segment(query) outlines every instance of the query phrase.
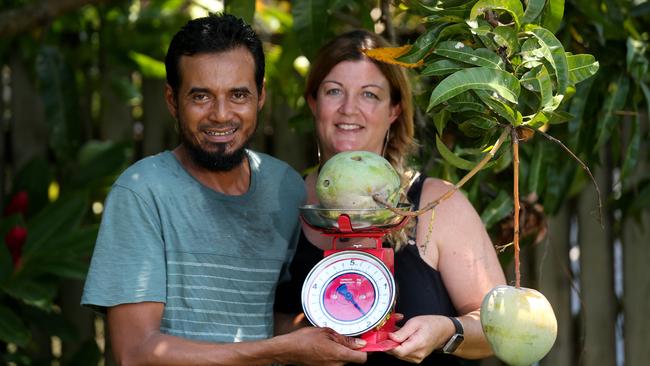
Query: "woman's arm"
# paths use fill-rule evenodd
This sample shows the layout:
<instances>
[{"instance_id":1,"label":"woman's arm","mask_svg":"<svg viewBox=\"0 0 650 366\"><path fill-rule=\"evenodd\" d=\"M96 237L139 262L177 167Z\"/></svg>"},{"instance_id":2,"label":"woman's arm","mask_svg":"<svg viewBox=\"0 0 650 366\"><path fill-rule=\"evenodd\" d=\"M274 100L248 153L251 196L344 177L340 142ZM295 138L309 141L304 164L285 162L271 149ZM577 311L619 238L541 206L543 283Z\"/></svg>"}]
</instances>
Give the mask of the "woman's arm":
<instances>
[{"instance_id":1,"label":"woman's arm","mask_svg":"<svg viewBox=\"0 0 650 366\"><path fill-rule=\"evenodd\" d=\"M436 207L434 220L430 229L431 211L419 216L416 235L416 241L423 259L431 266L440 272L445 286L455 307L460 315L459 319L464 329L464 341L453 354L465 358L481 358L489 356L492 352L483 333L480 322L480 305L486 293L496 286L505 283L505 278L490 239L478 214L471 204L461 192L457 192ZM455 332L454 324L445 316L430 315L411 318L395 335L395 340L405 343L393 351L397 357L413 361L421 360L434 350L440 349ZM420 204L421 207L438 198L454 186L441 180L428 178L423 187Z\"/></svg>"}]
</instances>

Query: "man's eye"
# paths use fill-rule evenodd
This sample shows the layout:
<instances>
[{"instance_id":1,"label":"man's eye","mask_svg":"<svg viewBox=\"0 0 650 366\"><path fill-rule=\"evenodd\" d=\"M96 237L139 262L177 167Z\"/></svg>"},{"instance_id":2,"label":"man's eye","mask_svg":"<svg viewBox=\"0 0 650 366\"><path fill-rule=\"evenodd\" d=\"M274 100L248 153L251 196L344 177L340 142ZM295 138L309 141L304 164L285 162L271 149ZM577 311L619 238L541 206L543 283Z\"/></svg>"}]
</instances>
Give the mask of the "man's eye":
<instances>
[{"instance_id":1,"label":"man's eye","mask_svg":"<svg viewBox=\"0 0 650 366\"><path fill-rule=\"evenodd\" d=\"M237 100L239 101L244 100L248 97L250 93L242 91L238 91L233 93L233 99Z\"/></svg>"},{"instance_id":2,"label":"man's eye","mask_svg":"<svg viewBox=\"0 0 650 366\"><path fill-rule=\"evenodd\" d=\"M199 102L206 101L208 98L209 97L205 94L196 94L192 95L192 100Z\"/></svg>"}]
</instances>

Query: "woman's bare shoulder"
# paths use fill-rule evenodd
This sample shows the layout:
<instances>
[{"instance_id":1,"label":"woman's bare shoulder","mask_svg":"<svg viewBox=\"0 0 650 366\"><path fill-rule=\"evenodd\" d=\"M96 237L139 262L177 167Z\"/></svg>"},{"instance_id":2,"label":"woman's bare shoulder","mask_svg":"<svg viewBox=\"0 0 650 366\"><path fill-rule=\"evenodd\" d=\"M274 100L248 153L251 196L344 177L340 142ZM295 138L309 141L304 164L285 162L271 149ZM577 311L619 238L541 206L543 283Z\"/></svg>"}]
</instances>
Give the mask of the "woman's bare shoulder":
<instances>
[{"instance_id":1,"label":"woman's bare shoulder","mask_svg":"<svg viewBox=\"0 0 650 366\"><path fill-rule=\"evenodd\" d=\"M460 210L460 213L467 213L467 211L475 211L472 205L462 191L456 190L454 185L452 183L442 179L431 177L426 177L421 194L420 201L420 208L424 207L429 203L439 199L450 191L455 191L448 198L441 201L436 207L437 210Z\"/></svg>"}]
</instances>

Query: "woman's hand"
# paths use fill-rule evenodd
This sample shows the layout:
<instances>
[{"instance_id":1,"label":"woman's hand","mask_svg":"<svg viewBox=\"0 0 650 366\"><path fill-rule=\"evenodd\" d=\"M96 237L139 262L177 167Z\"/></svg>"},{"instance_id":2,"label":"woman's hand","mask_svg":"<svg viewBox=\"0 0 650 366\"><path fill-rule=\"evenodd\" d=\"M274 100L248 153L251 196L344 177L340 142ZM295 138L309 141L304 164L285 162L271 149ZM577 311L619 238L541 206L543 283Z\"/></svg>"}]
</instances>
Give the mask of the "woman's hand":
<instances>
[{"instance_id":1,"label":"woman's hand","mask_svg":"<svg viewBox=\"0 0 650 366\"><path fill-rule=\"evenodd\" d=\"M442 347L447 340L452 336L455 330L453 323L446 316L428 315L413 317L405 323L403 327L395 332L389 334L389 338L401 344L398 347L386 352L400 359L410 362L419 363L434 350Z\"/></svg>"}]
</instances>

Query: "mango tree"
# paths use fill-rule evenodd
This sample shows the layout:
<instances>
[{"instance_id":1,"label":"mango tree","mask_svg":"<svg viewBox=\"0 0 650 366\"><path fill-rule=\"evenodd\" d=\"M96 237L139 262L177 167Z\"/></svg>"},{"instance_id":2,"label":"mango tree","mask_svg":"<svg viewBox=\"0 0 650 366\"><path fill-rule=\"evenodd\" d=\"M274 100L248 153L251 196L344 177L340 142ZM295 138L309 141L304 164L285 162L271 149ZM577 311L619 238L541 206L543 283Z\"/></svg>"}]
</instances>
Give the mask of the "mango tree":
<instances>
[{"instance_id":1,"label":"mango tree","mask_svg":"<svg viewBox=\"0 0 650 366\"><path fill-rule=\"evenodd\" d=\"M512 201L514 207L514 230L513 237L515 276L515 286L496 287L485 298L480 312L483 329L496 355L511 365L529 365L541 359L550 349L555 340L557 324L550 304L538 291L521 287L519 265L519 144L539 134L558 144L591 175L588 168L561 142L545 132L552 125L568 122L572 116L560 108L575 92L575 85L595 74L600 66L591 54L569 54L554 34L562 19L564 2L559 0L528 0L525 9L520 0L482 0L474 1L440 0L433 5L415 0L403 3L422 17L428 28L412 45L395 49L380 49L366 52L370 57L418 69L420 77L431 77L433 89L429 95L426 111L433 121L437 132L434 143L442 157L453 167L470 171L448 193L425 206L421 211L431 209L456 191L480 170L488 168L501 169L511 163L513 167L513 200L502 194L493 202L495 208ZM455 129L467 137L465 146L457 140L452 151L444 141L446 129ZM528 173L533 181L540 172L541 152L533 156ZM468 160L467 155L488 151L479 162ZM511 155L499 148L504 144L510 144Z\"/></svg>"}]
</instances>

